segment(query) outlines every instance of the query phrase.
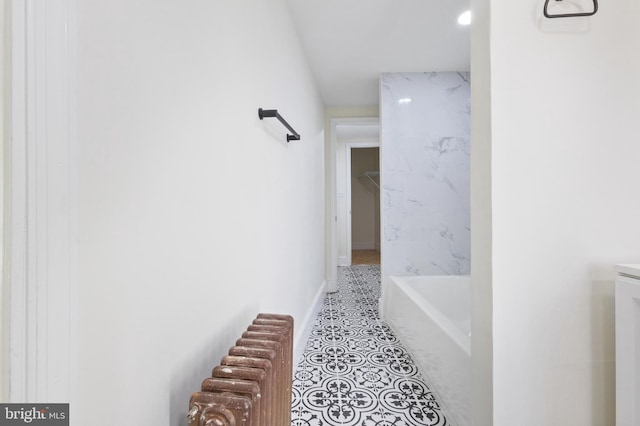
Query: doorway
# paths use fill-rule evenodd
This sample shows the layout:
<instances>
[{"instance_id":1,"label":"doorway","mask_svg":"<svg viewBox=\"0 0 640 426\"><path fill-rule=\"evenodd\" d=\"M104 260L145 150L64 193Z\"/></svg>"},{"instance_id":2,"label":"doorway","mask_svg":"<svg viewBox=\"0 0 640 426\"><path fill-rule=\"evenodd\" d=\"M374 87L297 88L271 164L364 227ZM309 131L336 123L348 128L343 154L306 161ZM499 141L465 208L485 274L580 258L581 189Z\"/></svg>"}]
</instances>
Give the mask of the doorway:
<instances>
[{"instance_id":1,"label":"doorway","mask_svg":"<svg viewBox=\"0 0 640 426\"><path fill-rule=\"evenodd\" d=\"M336 184L333 197L335 208L335 228L331 231L335 238L335 250L331 256L336 262L335 266L348 266L352 264L353 237L352 202L352 191L355 186L362 199L368 197L371 204L372 191L376 189L372 182L377 182L379 187L379 177L372 174L379 170L379 160L374 160L373 153L379 151L379 118L343 118L337 119L332 123L332 145L335 150L335 166L334 174ZM355 152L356 162L360 163L358 149L369 149L368 153L370 157L361 168L359 164L352 173L352 153ZM368 243L365 245L356 245L356 248L364 248L368 246L375 250L375 236L365 241L357 239L356 243ZM376 210L379 219L379 195ZM363 176L368 170L369 178ZM358 221L358 228L362 222ZM377 151L371 151L373 147ZM366 180L370 178L374 181ZM370 207L370 211L375 207Z\"/></svg>"},{"instance_id":2,"label":"doorway","mask_svg":"<svg viewBox=\"0 0 640 426\"><path fill-rule=\"evenodd\" d=\"M351 184L347 176L351 176L351 148L371 148L380 146L380 122L378 117L370 116L364 117L331 117L329 123L329 139L326 155L331 160L327 162L328 211L327 234L327 292L333 292L337 291L337 284L338 266L350 266L352 261L351 214L350 198Z\"/></svg>"},{"instance_id":3,"label":"doorway","mask_svg":"<svg viewBox=\"0 0 640 426\"><path fill-rule=\"evenodd\" d=\"M351 264L380 264L380 182L379 147L360 147L351 145L350 150L350 171L349 178L350 189L349 194L351 218L351 230L350 234L351 248Z\"/></svg>"}]
</instances>

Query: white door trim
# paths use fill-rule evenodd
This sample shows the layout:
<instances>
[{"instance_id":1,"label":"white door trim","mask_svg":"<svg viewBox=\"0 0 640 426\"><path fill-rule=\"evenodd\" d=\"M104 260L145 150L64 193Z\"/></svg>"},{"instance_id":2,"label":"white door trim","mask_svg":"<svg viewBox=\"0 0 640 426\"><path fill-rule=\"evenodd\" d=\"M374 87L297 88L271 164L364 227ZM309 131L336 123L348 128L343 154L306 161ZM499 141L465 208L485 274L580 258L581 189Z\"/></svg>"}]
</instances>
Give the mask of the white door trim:
<instances>
[{"instance_id":1,"label":"white door trim","mask_svg":"<svg viewBox=\"0 0 640 426\"><path fill-rule=\"evenodd\" d=\"M352 251L353 247L352 242L353 237L352 234L352 192L351 175L352 171L351 169L352 149L367 148L380 148L380 142L368 141L364 142L350 142L346 144L346 165L347 169L346 174L347 178L346 183L346 193L347 213L346 222L347 236L346 243L347 245L346 249L347 253L348 265L352 265Z\"/></svg>"},{"instance_id":2,"label":"white door trim","mask_svg":"<svg viewBox=\"0 0 640 426\"><path fill-rule=\"evenodd\" d=\"M7 143L7 193L5 197L7 215L5 227L6 269L5 276L10 294L11 310L9 317L9 401L14 402L69 402L71 398L72 368L75 350L73 320L75 315L77 238L77 195L75 117L75 28L73 0L11 0L11 76L10 139Z\"/></svg>"},{"instance_id":3,"label":"white door trim","mask_svg":"<svg viewBox=\"0 0 640 426\"><path fill-rule=\"evenodd\" d=\"M339 217L337 208L338 204L338 191L337 184L338 174L337 167L338 159L337 155L338 147L337 127L341 125L358 125L369 126L373 123L380 123L379 117L335 117L330 119L330 143L329 156L332 166L330 171L333 175L331 186L330 212L332 220L329 232L331 238L329 259L331 275L328 281L328 291L332 292L337 290L337 268L340 263L339 255L338 232L338 221L346 219ZM343 140L339 143L345 143Z\"/></svg>"}]
</instances>

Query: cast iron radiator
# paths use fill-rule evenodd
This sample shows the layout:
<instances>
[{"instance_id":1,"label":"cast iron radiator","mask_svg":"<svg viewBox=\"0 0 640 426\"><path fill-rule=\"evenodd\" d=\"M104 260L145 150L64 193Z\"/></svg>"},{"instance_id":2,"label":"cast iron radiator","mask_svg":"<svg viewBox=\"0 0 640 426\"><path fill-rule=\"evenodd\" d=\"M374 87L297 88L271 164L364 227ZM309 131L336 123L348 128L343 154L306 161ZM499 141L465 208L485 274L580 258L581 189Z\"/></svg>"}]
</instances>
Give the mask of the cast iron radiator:
<instances>
[{"instance_id":1,"label":"cast iron radiator","mask_svg":"<svg viewBox=\"0 0 640 426\"><path fill-rule=\"evenodd\" d=\"M211 377L204 379L200 391L193 393L189 400L188 426L291 426L291 399L293 344L293 317L286 315L260 313L257 317L221 360L219 365L213 368Z\"/></svg>"}]
</instances>

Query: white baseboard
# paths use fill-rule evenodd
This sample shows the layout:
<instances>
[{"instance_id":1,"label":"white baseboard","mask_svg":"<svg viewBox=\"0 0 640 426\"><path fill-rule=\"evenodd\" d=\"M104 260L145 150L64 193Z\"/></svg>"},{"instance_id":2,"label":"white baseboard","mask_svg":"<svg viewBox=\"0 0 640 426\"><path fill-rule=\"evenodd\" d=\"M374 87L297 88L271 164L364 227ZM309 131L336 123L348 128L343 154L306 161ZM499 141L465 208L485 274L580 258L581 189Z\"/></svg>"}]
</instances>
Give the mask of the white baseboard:
<instances>
[{"instance_id":1,"label":"white baseboard","mask_svg":"<svg viewBox=\"0 0 640 426\"><path fill-rule=\"evenodd\" d=\"M294 340L294 350L293 359L294 369L296 368L298 363L304 354L305 347L314 325L315 320L323 305L327 289L327 284L325 280L320 286L307 313L299 326L296 326L297 330Z\"/></svg>"},{"instance_id":2,"label":"white baseboard","mask_svg":"<svg viewBox=\"0 0 640 426\"><path fill-rule=\"evenodd\" d=\"M350 266L351 264L349 257L343 256L339 256L338 261L338 266Z\"/></svg>"}]
</instances>

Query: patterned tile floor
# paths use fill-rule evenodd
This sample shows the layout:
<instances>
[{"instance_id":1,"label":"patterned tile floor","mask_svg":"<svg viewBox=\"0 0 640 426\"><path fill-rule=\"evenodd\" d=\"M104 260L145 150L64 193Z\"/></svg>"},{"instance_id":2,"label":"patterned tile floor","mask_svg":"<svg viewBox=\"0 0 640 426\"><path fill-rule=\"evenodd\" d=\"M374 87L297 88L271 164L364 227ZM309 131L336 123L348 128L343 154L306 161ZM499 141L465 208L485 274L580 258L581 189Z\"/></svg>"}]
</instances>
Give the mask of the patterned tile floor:
<instances>
[{"instance_id":1,"label":"patterned tile floor","mask_svg":"<svg viewBox=\"0 0 640 426\"><path fill-rule=\"evenodd\" d=\"M377 304L380 292L380 265L359 265L338 268L338 292L327 295L295 374L293 383L292 426L325 426L330 425L375 426L452 425L445 417L433 393L422 379L410 357L386 324L379 319Z\"/></svg>"}]
</instances>

